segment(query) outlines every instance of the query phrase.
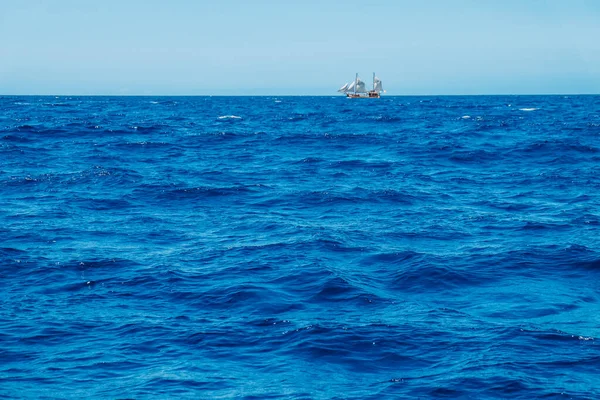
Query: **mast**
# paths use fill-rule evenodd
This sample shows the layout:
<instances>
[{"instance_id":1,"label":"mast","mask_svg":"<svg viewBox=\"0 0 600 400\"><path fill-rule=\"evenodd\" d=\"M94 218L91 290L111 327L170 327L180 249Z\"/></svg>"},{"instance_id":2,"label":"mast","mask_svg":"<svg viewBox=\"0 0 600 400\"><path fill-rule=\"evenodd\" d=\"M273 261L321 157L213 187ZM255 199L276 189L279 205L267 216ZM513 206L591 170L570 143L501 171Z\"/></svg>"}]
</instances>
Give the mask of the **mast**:
<instances>
[{"instance_id":1,"label":"mast","mask_svg":"<svg viewBox=\"0 0 600 400\"><path fill-rule=\"evenodd\" d=\"M375 72L373 72L373 91L375 91Z\"/></svg>"},{"instance_id":2,"label":"mast","mask_svg":"<svg viewBox=\"0 0 600 400\"><path fill-rule=\"evenodd\" d=\"M356 87L358 83L358 73L356 73L355 80L354 90L354 94L356 94Z\"/></svg>"}]
</instances>

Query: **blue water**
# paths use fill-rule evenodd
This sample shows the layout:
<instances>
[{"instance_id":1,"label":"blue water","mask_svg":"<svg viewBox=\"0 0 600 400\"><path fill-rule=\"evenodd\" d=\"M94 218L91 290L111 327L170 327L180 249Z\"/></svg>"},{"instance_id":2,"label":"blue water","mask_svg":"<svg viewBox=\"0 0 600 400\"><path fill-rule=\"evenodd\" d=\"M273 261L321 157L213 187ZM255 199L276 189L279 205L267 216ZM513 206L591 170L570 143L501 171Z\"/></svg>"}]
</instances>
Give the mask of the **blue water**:
<instances>
[{"instance_id":1,"label":"blue water","mask_svg":"<svg viewBox=\"0 0 600 400\"><path fill-rule=\"evenodd\" d=\"M600 396L600 96L495 96L487 97L387 97L377 100L351 100L337 97L0 97L0 398L224 398L249 399L530 398L588 399Z\"/></svg>"}]
</instances>

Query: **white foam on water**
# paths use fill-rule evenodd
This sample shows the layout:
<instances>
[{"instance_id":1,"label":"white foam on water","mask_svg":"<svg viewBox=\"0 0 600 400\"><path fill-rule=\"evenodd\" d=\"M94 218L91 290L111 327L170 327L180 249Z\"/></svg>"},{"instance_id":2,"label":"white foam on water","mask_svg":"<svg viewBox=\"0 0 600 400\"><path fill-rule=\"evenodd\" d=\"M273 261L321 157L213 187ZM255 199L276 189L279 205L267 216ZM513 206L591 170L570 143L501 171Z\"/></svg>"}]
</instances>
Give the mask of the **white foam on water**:
<instances>
[{"instance_id":1,"label":"white foam on water","mask_svg":"<svg viewBox=\"0 0 600 400\"><path fill-rule=\"evenodd\" d=\"M234 115L226 115L222 116L219 116L218 119L241 119L242 117Z\"/></svg>"},{"instance_id":2,"label":"white foam on water","mask_svg":"<svg viewBox=\"0 0 600 400\"><path fill-rule=\"evenodd\" d=\"M518 110L527 112L539 110L539 108L521 108Z\"/></svg>"},{"instance_id":3,"label":"white foam on water","mask_svg":"<svg viewBox=\"0 0 600 400\"><path fill-rule=\"evenodd\" d=\"M585 341L594 340L594 338L592 337L579 336L578 339L581 340Z\"/></svg>"},{"instance_id":4,"label":"white foam on water","mask_svg":"<svg viewBox=\"0 0 600 400\"><path fill-rule=\"evenodd\" d=\"M465 119L469 119L472 117L468 115L464 115L466 116L463 116L460 118Z\"/></svg>"}]
</instances>

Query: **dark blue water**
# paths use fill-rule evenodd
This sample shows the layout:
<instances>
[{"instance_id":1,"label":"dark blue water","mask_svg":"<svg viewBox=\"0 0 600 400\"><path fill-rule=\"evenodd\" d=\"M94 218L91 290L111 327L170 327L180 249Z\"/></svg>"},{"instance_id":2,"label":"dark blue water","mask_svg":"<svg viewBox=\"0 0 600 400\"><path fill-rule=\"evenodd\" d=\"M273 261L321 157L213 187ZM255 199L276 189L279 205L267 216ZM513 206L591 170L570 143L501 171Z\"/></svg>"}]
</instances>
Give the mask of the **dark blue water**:
<instances>
[{"instance_id":1,"label":"dark blue water","mask_svg":"<svg viewBox=\"0 0 600 400\"><path fill-rule=\"evenodd\" d=\"M261 399L502 398L599 398L600 390L600 96L499 96L491 97L386 97L376 101L321 97L0 97L0 398L228 398Z\"/></svg>"}]
</instances>

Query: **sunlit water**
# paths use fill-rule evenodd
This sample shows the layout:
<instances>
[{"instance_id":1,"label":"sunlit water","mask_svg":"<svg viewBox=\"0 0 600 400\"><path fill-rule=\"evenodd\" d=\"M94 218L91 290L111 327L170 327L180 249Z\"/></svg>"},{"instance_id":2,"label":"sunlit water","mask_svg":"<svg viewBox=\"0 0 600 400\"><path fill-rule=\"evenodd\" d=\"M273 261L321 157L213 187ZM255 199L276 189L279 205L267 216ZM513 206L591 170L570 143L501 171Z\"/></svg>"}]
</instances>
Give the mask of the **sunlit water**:
<instances>
[{"instance_id":1,"label":"sunlit water","mask_svg":"<svg viewBox=\"0 0 600 400\"><path fill-rule=\"evenodd\" d=\"M392 97L354 101L339 97L0 97L0 398L151 398L356 399L460 397L481 398L600 398L600 96Z\"/></svg>"}]
</instances>

